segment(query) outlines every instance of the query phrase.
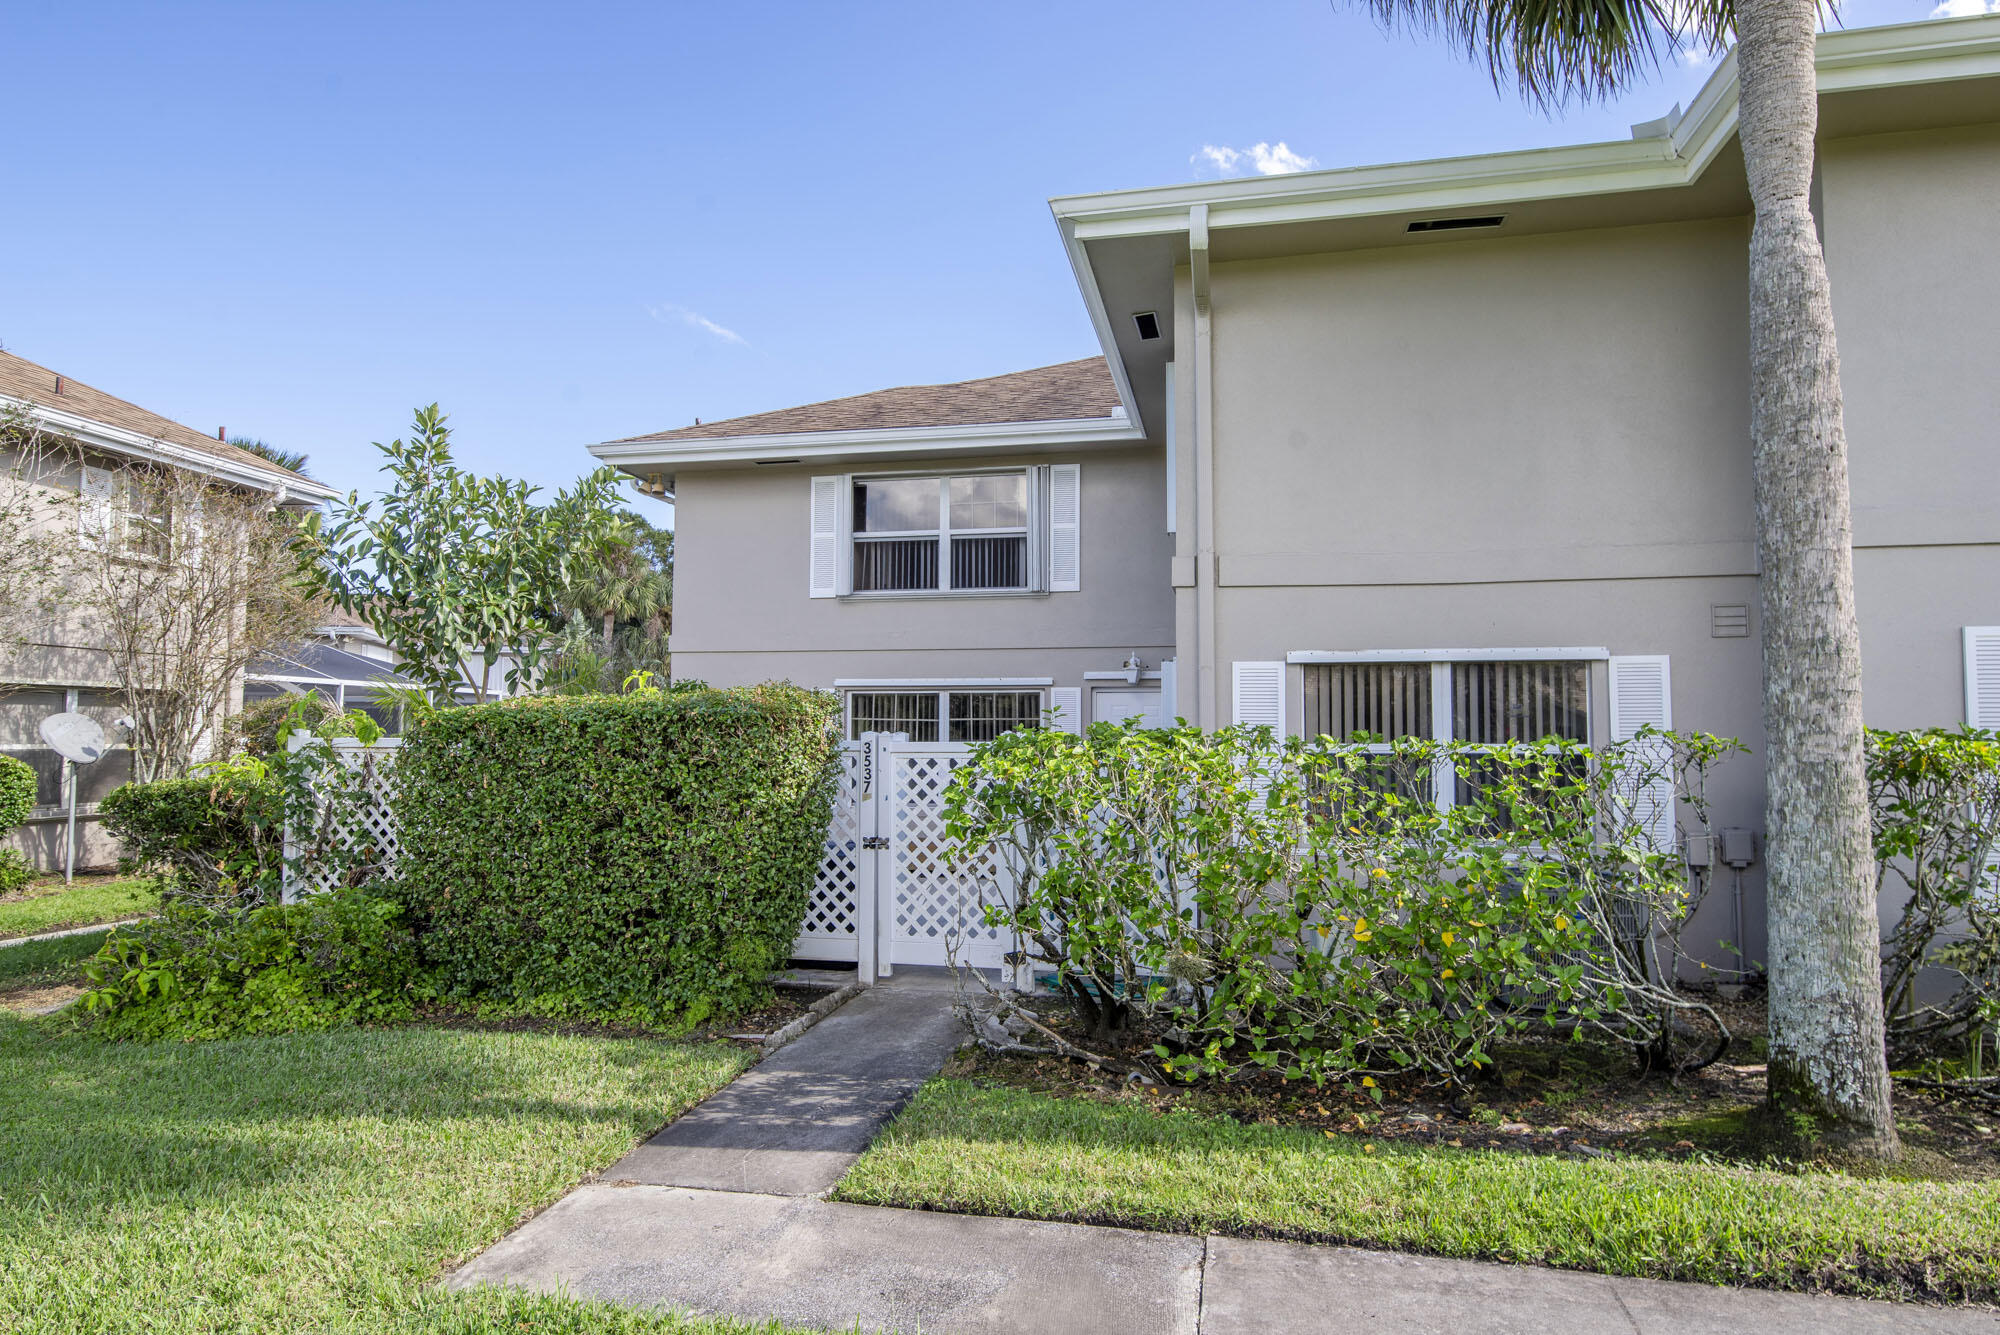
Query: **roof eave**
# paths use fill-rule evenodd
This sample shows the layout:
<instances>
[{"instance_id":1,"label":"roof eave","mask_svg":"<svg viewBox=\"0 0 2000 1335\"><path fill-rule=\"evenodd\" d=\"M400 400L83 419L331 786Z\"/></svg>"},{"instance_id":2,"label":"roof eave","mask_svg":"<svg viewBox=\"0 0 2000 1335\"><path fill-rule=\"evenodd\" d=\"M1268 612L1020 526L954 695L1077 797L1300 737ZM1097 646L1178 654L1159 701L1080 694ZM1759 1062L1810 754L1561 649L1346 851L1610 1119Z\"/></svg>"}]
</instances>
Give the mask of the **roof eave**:
<instances>
[{"instance_id":1,"label":"roof eave","mask_svg":"<svg viewBox=\"0 0 2000 1335\"><path fill-rule=\"evenodd\" d=\"M316 481L285 470L267 471L184 446L28 400L0 395L0 402L19 405L50 427L92 448L138 457L203 474L231 484L317 500L338 499L343 493Z\"/></svg>"},{"instance_id":2,"label":"roof eave","mask_svg":"<svg viewBox=\"0 0 2000 1335\"><path fill-rule=\"evenodd\" d=\"M1136 443L1145 440L1145 431L1126 416L867 430L848 430L666 440L620 439L589 446L590 452L604 462L626 468L656 467L665 469L691 464L709 465L857 457L880 457L1041 450L1065 446Z\"/></svg>"},{"instance_id":3,"label":"roof eave","mask_svg":"<svg viewBox=\"0 0 2000 1335\"><path fill-rule=\"evenodd\" d=\"M1206 203L1211 229L1537 200L1685 185L1694 181L1735 134L1738 94L1736 56L1733 48L1721 61L1672 132L1665 136L1453 158L1056 197L1049 202L1055 216L1078 241L1186 231L1188 209ZM1823 33L1817 43L1818 86L1821 94L2000 75L2000 14Z\"/></svg>"},{"instance_id":4,"label":"roof eave","mask_svg":"<svg viewBox=\"0 0 2000 1335\"><path fill-rule=\"evenodd\" d=\"M1665 134L1638 139L1427 161L1056 197L1049 201L1107 363L1130 414L1141 415L1088 250L1093 241L1189 234L1193 210L1205 205L1205 226L1210 232L1277 224L1458 211L1691 186L1737 135L1738 94L1736 53L1726 53L1682 118ZM1819 90L1824 93L2000 76L2000 14L1821 33L1816 52Z\"/></svg>"}]
</instances>

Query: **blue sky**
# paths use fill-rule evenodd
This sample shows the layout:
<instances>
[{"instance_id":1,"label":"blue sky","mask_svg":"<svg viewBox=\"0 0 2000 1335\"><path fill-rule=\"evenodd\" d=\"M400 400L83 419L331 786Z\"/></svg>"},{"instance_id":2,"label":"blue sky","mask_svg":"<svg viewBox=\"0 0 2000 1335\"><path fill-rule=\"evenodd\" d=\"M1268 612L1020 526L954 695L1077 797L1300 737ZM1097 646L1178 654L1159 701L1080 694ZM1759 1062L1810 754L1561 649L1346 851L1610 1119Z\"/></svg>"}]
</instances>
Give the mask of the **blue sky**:
<instances>
[{"instance_id":1,"label":"blue sky","mask_svg":"<svg viewBox=\"0 0 2000 1335\"><path fill-rule=\"evenodd\" d=\"M1356 9L1322 0L1252 2L530 5L481 4L72 4L11 7L8 23L9 147L0 341L10 350L208 432L219 426L311 453L314 473L340 488L375 486L375 441L404 433L413 407L437 399L452 416L462 463L557 487L589 468L585 443L899 384L962 379L1057 362L1097 352L1044 201L1051 195L1182 181L1299 160L1330 167L1614 138L1693 95L1709 65L1678 62L1615 103L1544 116L1436 42L1385 32ZM1844 9L1849 26L1923 19L1936 0L1858 0Z\"/></svg>"}]
</instances>

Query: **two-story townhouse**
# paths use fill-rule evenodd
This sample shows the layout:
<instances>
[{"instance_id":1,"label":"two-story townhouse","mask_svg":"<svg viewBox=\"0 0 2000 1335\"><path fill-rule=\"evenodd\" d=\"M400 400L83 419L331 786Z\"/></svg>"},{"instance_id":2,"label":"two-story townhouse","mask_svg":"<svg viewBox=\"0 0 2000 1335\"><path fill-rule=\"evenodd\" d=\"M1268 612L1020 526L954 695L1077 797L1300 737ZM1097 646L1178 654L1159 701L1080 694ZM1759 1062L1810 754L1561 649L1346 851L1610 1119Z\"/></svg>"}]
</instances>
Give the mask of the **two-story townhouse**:
<instances>
[{"instance_id":1,"label":"two-story townhouse","mask_svg":"<svg viewBox=\"0 0 2000 1335\"><path fill-rule=\"evenodd\" d=\"M906 389L607 443L592 450L677 501L676 672L728 684L783 677L844 692L851 726L970 741L1049 705L1081 721L1155 711L1211 727L1239 719L1306 734L1605 740L1652 722L1737 736L1752 749L1713 790L1719 824L1756 830L1762 815L1758 592L1749 461L1747 202L1730 57L1690 106L1612 143L1061 198L1052 208L1105 358L957 385ZM1868 721L1882 727L2000 723L2000 291L2000 15L1830 33L1820 39L1821 136L1814 204L1827 255L1843 362ZM1695 936L1735 939L1761 959L1761 882L1752 866L1741 934L1720 899Z\"/></svg>"},{"instance_id":2,"label":"two-story townhouse","mask_svg":"<svg viewBox=\"0 0 2000 1335\"><path fill-rule=\"evenodd\" d=\"M170 528L174 517L150 512L144 491L130 485L149 470L184 470L212 480L215 485L274 494L282 505L311 506L336 496L335 490L237 447L154 413L13 354L0 352L0 409L17 415L21 428L62 440L64 446L41 459L25 459L0 440L0 479L35 502L31 523L49 526L63 543L113 542L132 546L134 559L144 559L143 546ZM0 750L37 770L38 794L29 822L22 830L0 833L43 868L60 866L69 794L63 790L61 760L39 737L39 723L50 714L79 711L104 725L114 742L121 736L111 725L124 710L98 627L52 584L37 597L0 609ZM115 744L102 759L78 772L74 795L80 822L77 866L108 866L117 849L94 819L98 799L131 776L131 753ZM65 494L83 503L64 506ZM11 522L25 517L10 507Z\"/></svg>"}]
</instances>

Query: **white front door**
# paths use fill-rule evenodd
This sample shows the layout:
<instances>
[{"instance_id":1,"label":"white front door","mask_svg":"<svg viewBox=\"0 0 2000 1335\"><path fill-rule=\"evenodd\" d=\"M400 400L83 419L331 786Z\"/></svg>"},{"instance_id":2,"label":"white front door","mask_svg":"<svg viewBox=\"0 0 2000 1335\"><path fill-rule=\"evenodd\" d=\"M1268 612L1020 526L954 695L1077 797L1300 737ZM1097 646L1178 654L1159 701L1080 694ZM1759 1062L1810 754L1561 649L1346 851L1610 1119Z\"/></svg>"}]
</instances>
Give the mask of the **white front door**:
<instances>
[{"instance_id":1,"label":"white front door","mask_svg":"<svg viewBox=\"0 0 2000 1335\"><path fill-rule=\"evenodd\" d=\"M1092 697L1093 721L1119 723L1131 718L1140 718L1142 727L1155 728L1163 726L1161 692L1157 686L1148 688L1097 690Z\"/></svg>"}]
</instances>

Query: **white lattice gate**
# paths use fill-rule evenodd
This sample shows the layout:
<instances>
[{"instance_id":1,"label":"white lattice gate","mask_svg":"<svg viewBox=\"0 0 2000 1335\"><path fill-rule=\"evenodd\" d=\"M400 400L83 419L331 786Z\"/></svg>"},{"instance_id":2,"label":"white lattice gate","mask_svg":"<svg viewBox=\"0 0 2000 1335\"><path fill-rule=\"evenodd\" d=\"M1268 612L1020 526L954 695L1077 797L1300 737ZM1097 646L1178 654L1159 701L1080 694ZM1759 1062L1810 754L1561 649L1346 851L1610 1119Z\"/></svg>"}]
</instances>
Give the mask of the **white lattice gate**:
<instances>
[{"instance_id":1,"label":"white lattice gate","mask_svg":"<svg viewBox=\"0 0 2000 1335\"><path fill-rule=\"evenodd\" d=\"M843 776L805 924L794 950L800 959L856 962L864 978L887 975L896 964L942 965L953 962L980 968L1002 968L1015 945L1012 936L984 923L981 897L1007 893L999 858L991 852L955 860L944 830L943 795L955 770L966 761L970 748L962 744L910 742L892 734L868 734L843 748Z\"/></svg>"},{"instance_id":2,"label":"white lattice gate","mask_svg":"<svg viewBox=\"0 0 2000 1335\"><path fill-rule=\"evenodd\" d=\"M353 738L335 738L330 740L334 760L349 777L358 777L355 802L332 809L322 797L318 829L311 831L287 829L283 897L286 902L338 886L342 868L391 875L402 848L398 824L392 809L394 766L401 738L383 738L368 746ZM326 859L302 855L317 844L340 856ZM309 736L296 734L288 740L293 752L310 742Z\"/></svg>"}]
</instances>

